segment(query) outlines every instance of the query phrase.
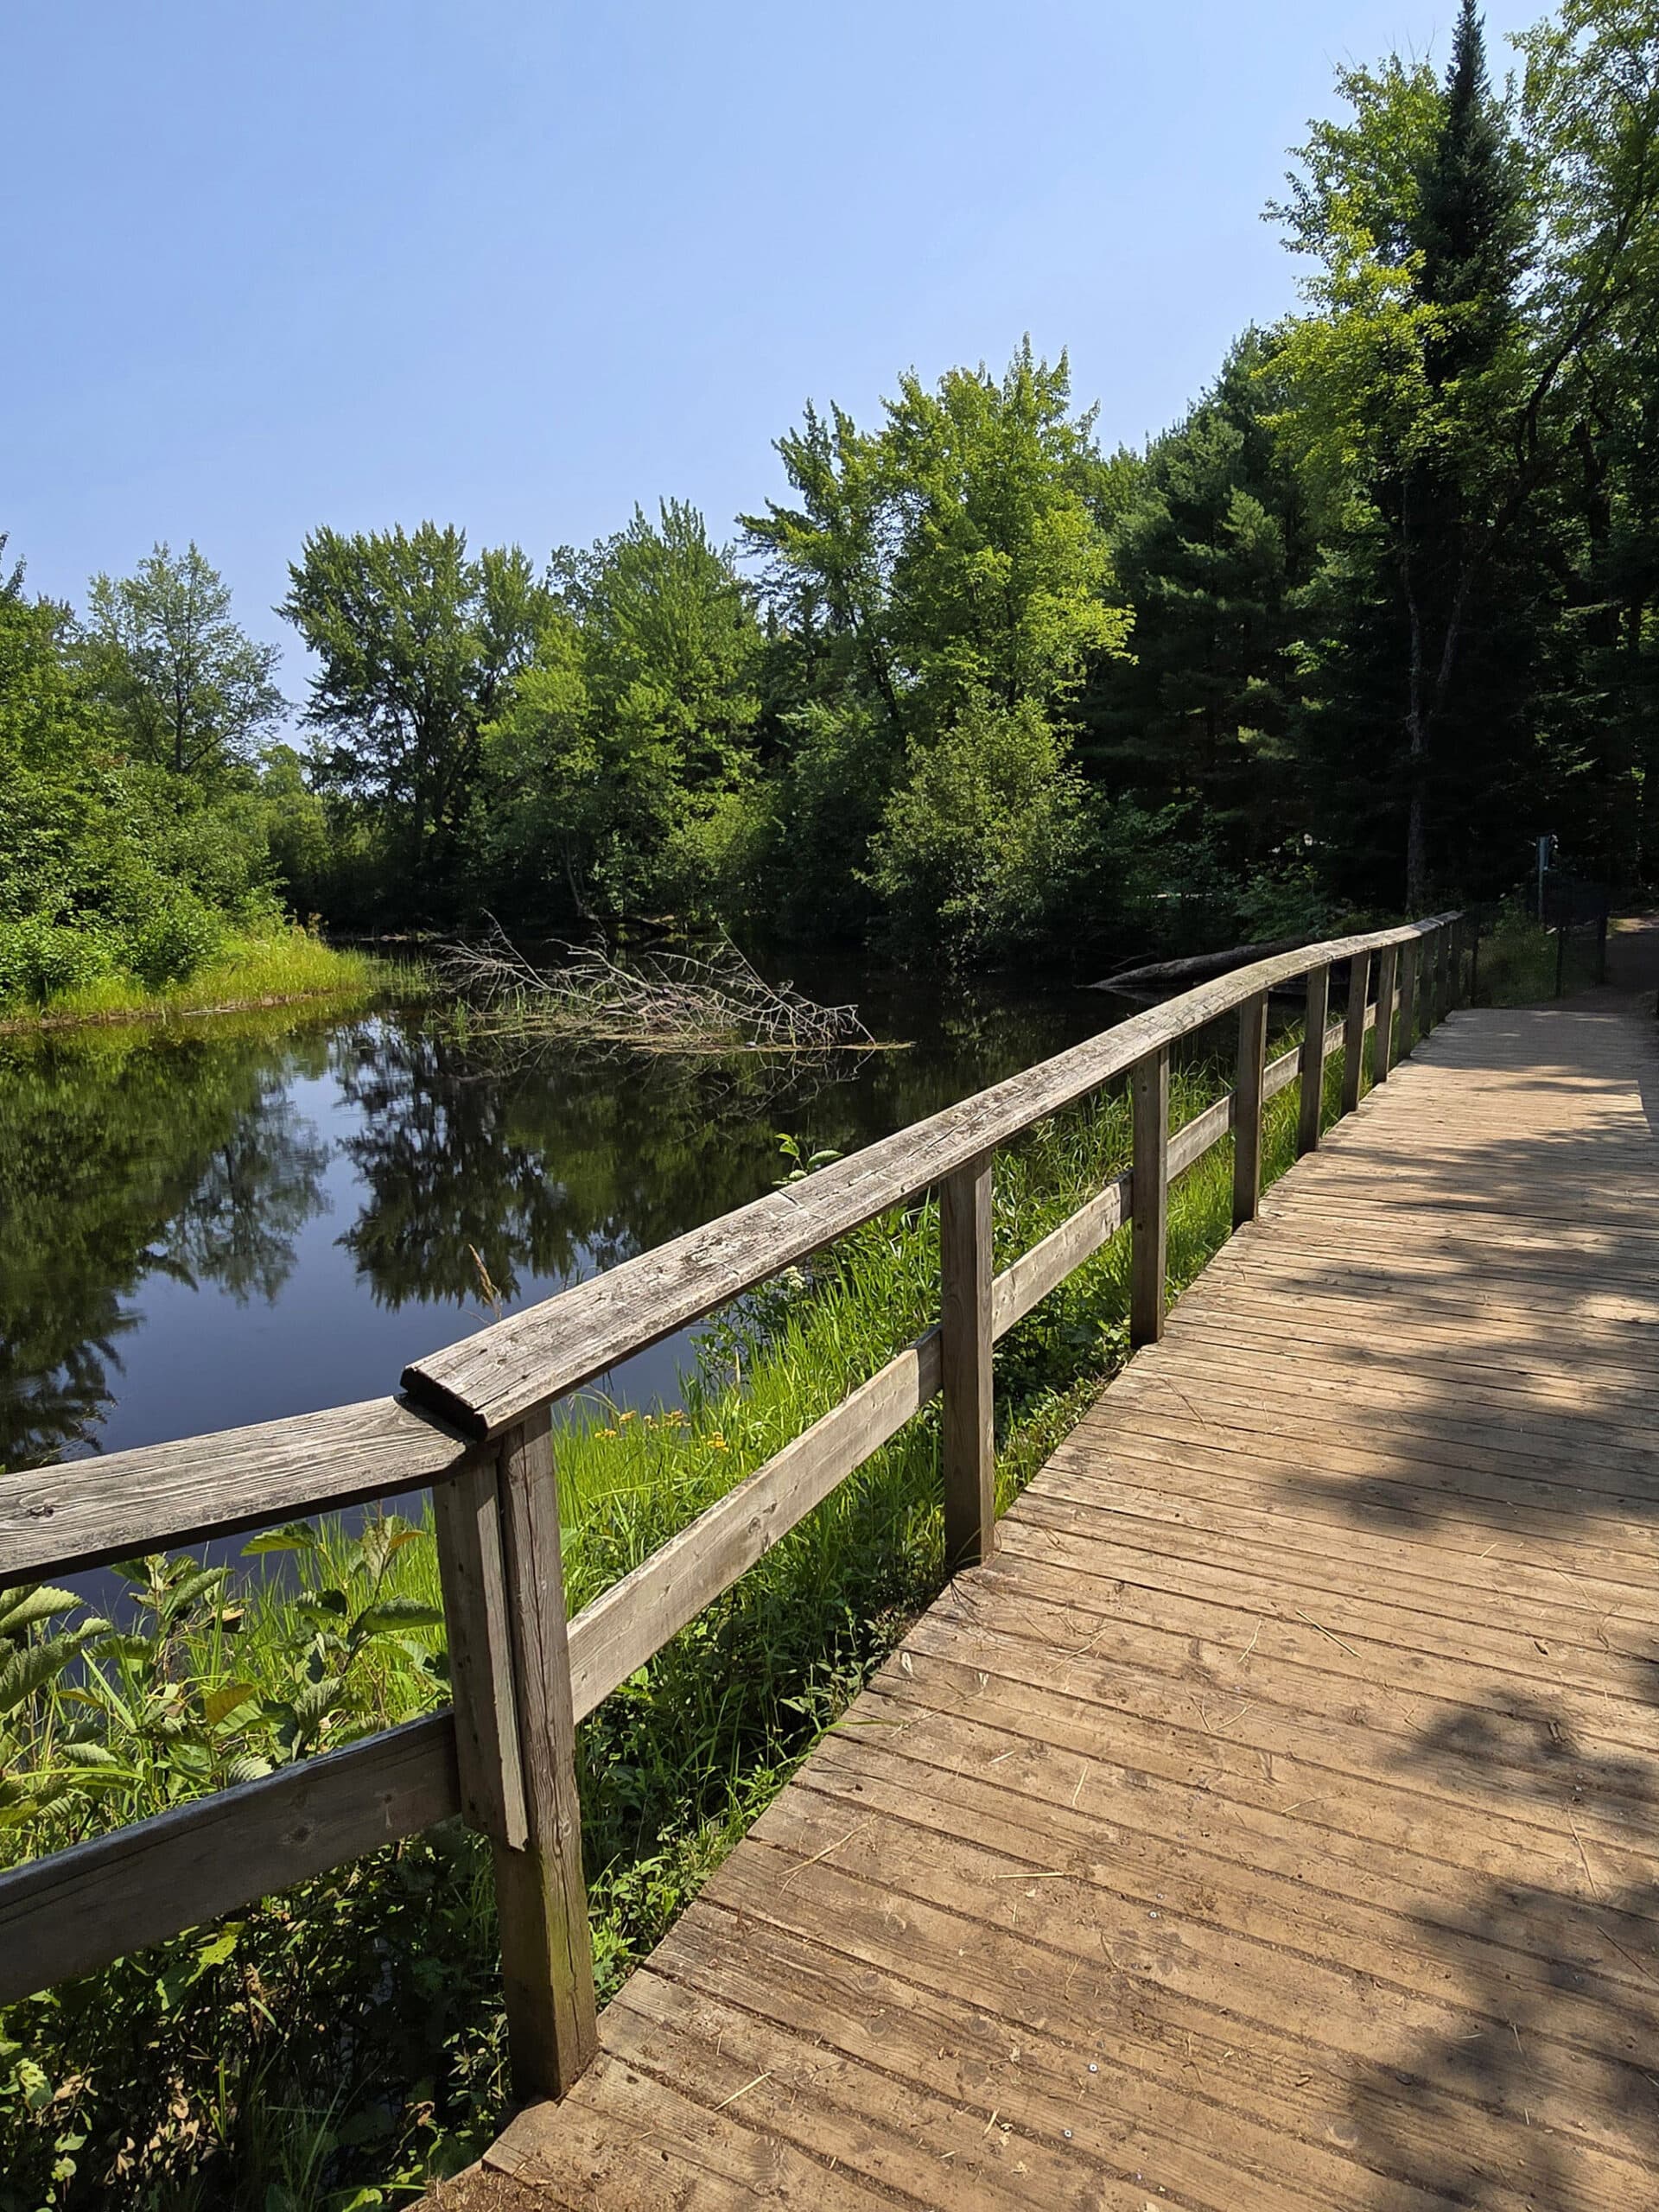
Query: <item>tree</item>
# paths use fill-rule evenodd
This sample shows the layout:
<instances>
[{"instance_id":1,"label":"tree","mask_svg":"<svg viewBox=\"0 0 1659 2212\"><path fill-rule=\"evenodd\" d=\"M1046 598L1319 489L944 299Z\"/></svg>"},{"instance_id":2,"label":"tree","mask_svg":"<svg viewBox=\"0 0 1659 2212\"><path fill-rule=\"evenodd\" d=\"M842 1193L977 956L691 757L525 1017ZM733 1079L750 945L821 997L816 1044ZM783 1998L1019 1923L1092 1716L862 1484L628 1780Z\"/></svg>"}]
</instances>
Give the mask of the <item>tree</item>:
<instances>
[{"instance_id":1,"label":"tree","mask_svg":"<svg viewBox=\"0 0 1659 2212\"><path fill-rule=\"evenodd\" d=\"M1592 365L1652 276L1659 210L1659 46L1652 8L1627 0L1569 0L1560 24L1531 35L1522 104L1491 92L1474 0L1464 0L1445 82L1398 63L1342 76L1353 120L1316 125L1283 216L1293 243L1320 264L1306 289L1313 308L1283 334L1294 393L1284 416L1286 435L1323 498L1328 607L1348 609L1332 660L1351 728L1356 690L1401 669L1394 720L1402 744L1406 899L1421 909L1434 874L1459 867L1458 837L1497 816L1506 850L1539 784L1530 710L1549 613L1549 502L1570 448Z\"/></svg>"},{"instance_id":2,"label":"tree","mask_svg":"<svg viewBox=\"0 0 1659 2212\"><path fill-rule=\"evenodd\" d=\"M958 957L986 957L1018 902L988 890L981 836L1013 820L999 798L968 823L968 761L1039 760L1038 729L1069 766L1069 721L1090 666L1123 651L1131 616L1112 596L1110 554L1101 516L1108 474L1093 443L1092 415L1071 413L1068 365L1039 361L1026 343L1000 379L984 371L951 370L931 388L912 372L902 377L879 430L861 433L843 410L807 410L803 427L778 442L795 498L743 519L750 548L760 557L768 626L767 708L775 753L772 882L785 912L809 908L817 925L861 920L855 887L892 903L899 931L921 943L920 902L937 897ZM933 785L925 755L944 746L938 793L957 809L956 830L927 840L927 857L899 849ZM965 873L954 887L942 872L953 854Z\"/></svg>"},{"instance_id":3,"label":"tree","mask_svg":"<svg viewBox=\"0 0 1659 2212\"><path fill-rule=\"evenodd\" d=\"M1235 346L1217 382L1177 428L1154 442L1142 464L1124 479L1109 529L1116 592L1133 613L1135 655L1100 660L1082 704L1082 757L1090 772L1147 810L1172 807L1190 812L1223 863L1235 871L1255 868L1302 819L1284 757L1295 685L1296 591L1307 581L1312 547L1300 482L1278 450L1269 418L1284 397L1273 343L1253 331Z\"/></svg>"},{"instance_id":4,"label":"tree","mask_svg":"<svg viewBox=\"0 0 1659 2212\"><path fill-rule=\"evenodd\" d=\"M868 874L887 912L889 938L901 953L930 963L959 964L1003 957L1039 943L1056 914L1064 911L1084 863L1084 783L1070 760L1067 742L1030 696L1007 705L982 689L967 698L957 720L930 745L912 747L908 776L892 794L871 849Z\"/></svg>"},{"instance_id":5,"label":"tree","mask_svg":"<svg viewBox=\"0 0 1659 2212\"><path fill-rule=\"evenodd\" d=\"M111 711L117 730L136 760L180 775L207 779L251 755L283 714L285 703L275 681L278 650L254 640L232 619L230 589L193 542L180 557L158 543L131 577L116 580L101 574L92 581L80 639L90 683Z\"/></svg>"},{"instance_id":6,"label":"tree","mask_svg":"<svg viewBox=\"0 0 1659 2212\"><path fill-rule=\"evenodd\" d=\"M952 369L931 391L913 372L904 375L879 433L861 434L839 408L827 420L809 407L803 429L777 443L799 503L742 518L751 547L764 559L768 603L822 683L816 696L858 691L886 713L900 738L925 740L950 726L972 695L986 690L1008 707L1028 696L1052 708L1077 690L1092 656L1122 651L1129 618L1109 601L1110 553L1092 501L1101 472L1090 414L1071 415L1069 365L1037 360L1027 340L1000 380L981 370Z\"/></svg>"},{"instance_id":7,"label":"tree","mask_svg":"<svg viewBox=\"0 0 1659 2212\"><path fill-rule=\"evenodd\" d=\"M386 830L393 861L417 907L453 896L459 836L474 793L483 728L500 709L513 678L529 665L552 601L519 548L498 548L469 559L464 532L426 522L415 531L344 534L325 527L307 538L281 611L319 659L304 719L319 735L312 771L322 791L372 810Z\"/></svg>"},{"instance_id":8,"label":"tree","mask_svg":"<svg viewBox=\"0 0 1659 2212\"><path fill-rule=\"evenodd\" d=\"M565 549L552 563L553 591L535 649L485 734L486 808L492 874L543 912L550 899L580 916L624 912L660 904L690 912L727 908L737 891L753 769L761 633L728 550L714 544L696 509L671 499L654 524L638 509L628 528L582 552Z\"/></svg>"}]
</instances>

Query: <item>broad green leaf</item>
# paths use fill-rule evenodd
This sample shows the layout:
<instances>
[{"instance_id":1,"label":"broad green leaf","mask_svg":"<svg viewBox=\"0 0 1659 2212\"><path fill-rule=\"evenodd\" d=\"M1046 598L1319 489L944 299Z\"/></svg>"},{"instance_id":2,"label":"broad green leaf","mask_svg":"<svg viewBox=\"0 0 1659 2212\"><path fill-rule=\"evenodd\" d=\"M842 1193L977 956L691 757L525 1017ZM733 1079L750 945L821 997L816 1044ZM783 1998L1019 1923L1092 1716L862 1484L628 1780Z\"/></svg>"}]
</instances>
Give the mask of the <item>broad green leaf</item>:
<instances>
[{"instance_id":1,"label":"broad green leaf","mask_svg":"<svg viewBox=\"0 0 1659 2212\"><path fill-rule=\"evenodd\" d=\"M155 1638L134 1632L120 1632L104 1637L96 1646L96 1656L133 1664L143 1664L156 1657L158 1647Z\"/></svg>"},{"instance_id":2,"label":"broad green leaf","mask_svg":"<svg viewBox=\"0 0 1659 2212\"><path fill-rule=\"evenodd\" d=\"M207 1968L223 1964L234 1954L244 1923L232 1923L218 1935L199 1948L196 1955L199 1968Z\"/></svg>"},{"instance_id":3,"label":"broad green leaf","mask_svg":"<svg viewBox=\"0 0 1659 2212\"><path fill-rule=\"evenodd\" d=\"M257 1686L241 1681L233 1681L223 1685L208 1694L203 1700L204 1717L210 1726L217 1726L232 1713L257 1700L260 1693Z\"/></svg>"},{"instance_id":4,"label":"broad green leaf","mask_svg":"<svg viewBox=\"0 0 1659 2212\"><path fill-rule=\"evenodd\" d=\"M168 1590L162 1608L165 1616L170 1622L209 1593L221 1589L228 1576L228 1569L222 1567L197 1567L181 1576Z\"/></svg>"},{"instance_id":5,"label":"broad green leaf","mask_svg":"<svg viewBox=\"0 0 1659 2212\"><path fill-rule=\"evenodd\" d=\"M56 1677L78 1651L77 1643L72 1637L59 1637L17 1648L0 1665L0 1713L10 1713Z\"/></svg>"},{"instance_id":6,"label":"broad green leaf","mask_svg":"<svg viewBox=\"0 0 1659 2212\"><path fill-rule=\"evenodd\" d=\"M249 1540L242 1548L244 1557L278 1552L314 1551L319 1548L321 1539L315 1529L304 1522L294 1522L276 1529L260 1533Z\"/></svg>"},{"instance_id":7,"label":"broad green leaf","mask_svg":"<svg viewBox=\"0 0 1659 2212\"><path fill-rule=\"evenodd\" d=\"M77 1768L115 1768L123 1764L115 1752L101 1743L71 1741L60 1745L57 1755L64 1764Z\"/></svg>"},{"instance_id":8,"label":"broad green leaf","mask_svg":"<svg viewBox=\"0 0 1659 2212\"><path fill-rule=\"evenodd\" d=\"M28 1628L55 1616L79 1608L82 1601L66 1590L48 1586L34 1586L0 1594L0 1637L15 1637Z\"/></svg>"},{"instance_id":9,"label":"broad green leaf","mask_svg":"<svg viewBox=\"0 0 1659 2212\"><path fill-rule=\"evenodd\" d=\"M444 1618L442 1609L410 1597L392 1596L378 1600L364 1609L353 1624L353 1635L359 1638L385 1632L418 1627L441 1625Z\"/></svg>"}]
</instances>

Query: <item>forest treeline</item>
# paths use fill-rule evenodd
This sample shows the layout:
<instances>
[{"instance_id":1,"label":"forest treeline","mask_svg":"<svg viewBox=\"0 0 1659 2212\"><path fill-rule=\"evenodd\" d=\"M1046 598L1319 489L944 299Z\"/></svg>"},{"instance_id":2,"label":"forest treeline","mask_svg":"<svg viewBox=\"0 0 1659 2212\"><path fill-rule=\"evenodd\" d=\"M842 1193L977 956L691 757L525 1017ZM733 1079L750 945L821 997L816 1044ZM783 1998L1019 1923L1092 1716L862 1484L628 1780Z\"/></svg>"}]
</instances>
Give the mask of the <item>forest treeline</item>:
<instances>
[{"instance_id":1,"label":"forest treeline","mask_svg":"<svg viewBox=\"0 0 1659 2212\"><path fill-rule=\"evenodd\" d=\"M281 612L309 653L309 693L290 724L270 649L246 636L208 562L160 546L132 578L94 580L81 613L29 597L19 568L0 590L0 989L85 956L175 974L225 918L289 910L340 929L464 925L486 911L527 931L668 916L760 937L870 941L906 959L969 963L1197 944L1507 892L1548 830L1579 868L1629 893L1656 878L1659 547L1659 5L1653 0L1570 0L1517 42L1513 72L1489 61L1473 0L1465 0L1445 67L1398 57L1338 73L1337 112L1311 127L1274 219L1306 271L1300 310L1240 338L1185 417L1142 450L1103 451L1061 359L901 378L873 424L815 405L776 443L788 490L722 537L673 499L586 550L473 549L455 526L313 533L299 550Z\"/></svg>"}]
</instances>

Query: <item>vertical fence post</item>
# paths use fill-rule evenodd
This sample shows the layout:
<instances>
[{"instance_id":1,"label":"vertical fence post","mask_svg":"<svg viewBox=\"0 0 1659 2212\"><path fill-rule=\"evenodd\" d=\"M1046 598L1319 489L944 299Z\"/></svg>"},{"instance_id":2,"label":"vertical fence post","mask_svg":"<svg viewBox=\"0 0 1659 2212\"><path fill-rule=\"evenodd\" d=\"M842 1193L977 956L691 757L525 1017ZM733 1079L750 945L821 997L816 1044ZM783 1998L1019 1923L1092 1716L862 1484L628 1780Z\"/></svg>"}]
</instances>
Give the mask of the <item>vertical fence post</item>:
<instances>
[{"instance_id":1,"label":"vertical fence post","mask_svg":"<svg viewBox=\"0 0 1659 2212\"><path fill-rule=\"evenodd\" d=\"M943 1401L942 1459L945 1560L950 1573L988 1560L995 1541L992 1312L991 1160L988 1154L949 1175L940 1185L941 1337Z\"/></svg>"},{"instance_id":2,"label":"vertical fence post","mask_svg":"<svg viewBox=\"0 0 1659 2212\"><path fill-rule=\"evenodd\" d=\"M1159 1342L1163 1334L1166 1281L1169 1079L1167 1048L1160 1048L1136 1064L1132 1075L1133 1121L1131 1292L1130 1333L1132 1347Z\"/></svg>"},{"instance_id":3,"label":"vertical fence post","mask_svg":"<svg viewBox=\"0 0 1659 2212\"><path fill-rule=\"evenodd\" d=\"M1444 1021L1452 1007L1452 969L1458 924L1452 922L1443 925L1438 933L1436 976L1434 1000L1436 1026Z\"/></svg>"},{"instance_id":4,"label":"vertical fence post","mask_svg":"<svg viewBox=\"0 0 1659 2212\"><path fill-rule=\"evenodd\" d=\"M1311 970L1306 979L1306 1023L1300 1058L1300 1105L1297 1147L1300 1157L1315 1150L1319 1146L1323 1105L1325 1031L1327 1027L1330 970L1327 963Z\"/></svg>"},{"instance_id":5,"label":"vertical fence post","mask_svg":"<svg viewBox=\"0 0 1659 2212\"><path fill-rule=\"evenodd\" d=\"M1400 1033L1398 1056L1402 1061L1411 1054L1414 1040L1420 944L1413 942L1402 947L1400 952Z\"/></svg>"},{"instance_id":6,"label":"vertical fence post","mask_svg":"<svg viewBox=\"0 0 1659 2212\"><path fill-rule=\"evenodd\" d=\"M1268 996L1260 992L1241 1005L1234 1122L1233 1222L1235 1229L1255 1217L1259 1205Z\"/></svg>"},{"instance_id":7,"label":"vertical fence post","mask_svg":"<svg viewBox=\"0 0 1659 2212\"><path fill-rule=\"evenodd\" d=\"M1379 1085L1387 1080L1393 1057L1392 1039L1396 967L1396 947L1382 947L1378 957L1376 1023L1373 1036L1373 1083Z\"/></svg>"},{"instance_id":8,"label":"vertical fence post","mask_svg":"<svg viewBox=\"0 0 1659 2212\"><path fill-rule=\"evenodd\" d=\"M1476 1003L1478 982L1478 962L1480 938L1478 921L1475 920L1470 925L1470 951L1467 990L1465 1003L1471 1007Z\"/></svg>"},{"instance_id":9,"label":"vertical fence post","mask_svg":"<svg viewBox=\"0 0 1659 2212\"><path fill-rule=\"evenodd\" d=\"M556 1490L549 1413L544 1407L503 1435L494 1452L434 1491L464 1814L493 1839L510 2056L515 2093L522 2099L563 2096L591 2062L596 2049L596 2012L574 1758L574 1726Z\"/></svg>"},{"instance_id":10,"label":"vertical fence post","mask_svg":"<svg viewBox=\"0 0 1659 2212\"><path fill-rule=\"evenodd\" d=\"M1365 1025L1371 957L1367 950L1353 953L1350 960L1348 996L1344 1025L1342 1110L1344 1115L1351 1113L1358 1104L1362 1090Z\"/></svg>"}]
</instances>

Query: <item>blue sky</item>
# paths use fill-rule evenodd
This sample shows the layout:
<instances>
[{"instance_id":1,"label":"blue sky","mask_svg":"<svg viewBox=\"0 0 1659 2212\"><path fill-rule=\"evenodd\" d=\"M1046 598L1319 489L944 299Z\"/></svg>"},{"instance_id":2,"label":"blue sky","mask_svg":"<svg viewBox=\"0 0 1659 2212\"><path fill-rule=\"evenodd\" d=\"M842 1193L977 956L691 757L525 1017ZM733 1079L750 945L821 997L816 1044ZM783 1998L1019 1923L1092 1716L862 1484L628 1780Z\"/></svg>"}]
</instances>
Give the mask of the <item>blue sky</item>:
<instances>
[{"instance_id":1,"label":"blue sky","mask_svg":"<svg viewBox=\"0 0 1659 2212\"><path fill-rule=\"evenodd\" d=\"M1260 215L1310 114L1329 110L1334 65L1401 48L1444 57L1455 0L837 0L834 6L546 0L59 0L8 13L0 91L8 208L0 232L0 518L35 588L79 600L89 572L129 569L156 538L200 543L257 635L287 635L270 609L306 530L454 519L480 543L516 538L534 553L598 536L668 493L697 501L719 531L781 486L771 442L812 396L870 418L899 367L1004 361L1026 330L1046 353L1069 346L1078 397L1100 402L1103 437L1136 441L1180 413L1238 328L1292 303L1295 269ZM1491 0L1492 44L1542 11Z\"/></svg>"}]
</instances>

